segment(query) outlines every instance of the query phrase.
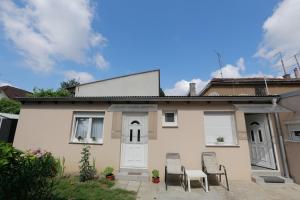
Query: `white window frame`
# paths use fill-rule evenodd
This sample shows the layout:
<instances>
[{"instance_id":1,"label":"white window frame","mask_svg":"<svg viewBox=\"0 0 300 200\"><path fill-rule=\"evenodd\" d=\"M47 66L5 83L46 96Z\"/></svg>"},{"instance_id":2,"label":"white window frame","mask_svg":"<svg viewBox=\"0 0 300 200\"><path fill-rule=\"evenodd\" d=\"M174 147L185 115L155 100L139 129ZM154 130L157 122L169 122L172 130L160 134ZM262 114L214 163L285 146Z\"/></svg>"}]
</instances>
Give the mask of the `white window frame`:
<instances>
[{"instance_id":1,"label":"white window frame","mask_svg":"<svg viewBox=\"0 0 300 200\"><path fill-rule=\"evenodd\" d=\"M296 136L295 133L296 131L300 131L300 122L293 122L291 123L286 123L289 135L289 140L292 141L299 141L300 143L300 136Z\"/></svg>"},{"instance_id":2,"label":"white window frame","mask_svg":"<svg viewBox=\"0 0 300 200\"><path fill-rule=\"evenodd\" d=\"M101 111L99 112L75 112L73 115L72 131L71 138L71 143L75 143L90 144L103 144L104 132L104 118L105 112L101 112ZM87 136L85 139L81 140L79 140L75 137L76 133L77 124L76 123L76 118L89 118L89 122ZM97 139L96 141L91 138L92 120L94 118L102 118L103 120L102 134L102 138Z\"/></svg>"},{"instance_id":3,"label":"white window frame","mask_svg":"<svg viewBox=\"0 0 300 200\"><path fill-rule=\"evenodd\" d=\"M178 127L178 116L177 111L171 110L165 110L167 111L163 111L162 114L162 127ZM174 122L166 122L165 119L165 114L168 113L173 113L174 115Z\"/></svg>"},{"instance_id":4,"label":"white window frame","mask_svg":"<svg viewBox=\"0 0 300 200\"><path fill-rule=\"evenodd\" d=\"M206 146L238 146L237 133L236 121L235 117L235 113L231 111L205 111L203 116L204 132L205 142ZM230 115L231 117L232 136L232 143L226 143L226 139L224 142L225 143L218 143L217 141L213 143L207 141L207 133L205 131L205 115L209 115L210 114L218 114L222 115L223 114Z\"/></svg>"}]
</instances>

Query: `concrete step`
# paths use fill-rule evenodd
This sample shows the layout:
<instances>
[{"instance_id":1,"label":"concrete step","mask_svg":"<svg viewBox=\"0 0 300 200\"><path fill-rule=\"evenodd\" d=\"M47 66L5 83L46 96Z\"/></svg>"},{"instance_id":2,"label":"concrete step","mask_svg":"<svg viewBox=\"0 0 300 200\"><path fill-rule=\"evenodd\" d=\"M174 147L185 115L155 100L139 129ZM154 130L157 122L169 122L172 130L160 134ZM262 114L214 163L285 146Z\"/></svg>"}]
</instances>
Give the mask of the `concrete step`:
<instances>
[{"instance_id":1,"label":"concrete step","mask_svg":"<svg viewBox=\"0 0 300 200\"><path fill-rule=\"evenodd\" d=\"M149 176L148 172L135 172L131 171L131 172L124 171L120 171L117 175L116 173L116 179L130 181L135 181L148 182L149 180Z\"/></svg>"},{"instance_id":2,"label":"concrete step","mask_svg":"<svg viewBox=\"0 0 300 200\"><path fill-rule=\"evenodd\" d=\"M260 176L273 176L271 175L252 175L251 180L252 178L252 181L259 184L268 184L270 183L266 183L262 177ZM290 178L286 178L282 176L275 175L275 176L280 178L284 180L286 182L282 183L279 184L282 184L294 183L294 181Z\"/></svg>"},{"instance_id":3,"label":"concrete step","mask_svg":"<svg viewBox=\"0 0 300 200\"><path fill-rule=\"evenodd\" d=\"M120 170L118 171L123 172L130 172L139 173L137 172L144 173L148 173L148 169L140 168L120 168Z\"/></svg>"},{"instance_id":4,"label":"concrete step","mask_svg":"<svg viewBox=\"0 0 300 200\"><path fill-rule=\"evenodd\" d=\"M280 171L274 170L253 170L252 172L252 176L281 176L281 175Z\"/></svg>"}]
</instances>

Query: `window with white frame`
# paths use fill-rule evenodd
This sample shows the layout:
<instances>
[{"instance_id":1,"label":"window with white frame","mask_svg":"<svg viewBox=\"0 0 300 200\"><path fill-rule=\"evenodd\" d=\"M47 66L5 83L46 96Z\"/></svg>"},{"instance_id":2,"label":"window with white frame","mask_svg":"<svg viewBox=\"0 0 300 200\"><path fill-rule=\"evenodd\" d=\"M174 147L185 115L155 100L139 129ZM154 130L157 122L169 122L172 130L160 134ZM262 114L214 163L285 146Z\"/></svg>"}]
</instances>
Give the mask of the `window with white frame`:
<instances>
[{"instance_id":1,"label":"window with white frame","mask_svg":"<svg viewBox=\"0 0 300 200\"><path fill-rule=\"evenodd\" d=\"M177 111L164 111L162 117L162 126L165 127L177 127Z\"/></svg>"},{"instance_id":2,"label":"window with white frame","mask_svg":"<svg viewBox=\"0 0 300 200\"><path fill-rule=\"evenodd\" d=\"M234 113L230 112L205 112L204 115L204 127L206 143L208 145L235 145L237 144L236 131L236 127L235 122Z\"/></svg>"},{"instance_id":3,"label":"window with white frame","mask_svg":"<svg viewBox=\"0 0 300 200\"><path fill-rule=\"evenodd\" d=\"M87 112L83 113L81 112L75 112L74 115L73 121L72 136L71 140L72 142L81 143L103 143L103 131L104 117L104 113L102 112L97 113L95 112Z\"/></svg>"},{"instance_id":4,"label":"window with white frame","mask_svg":"<svg viewBox=\"0 0 300 200\"><path fill-rule=\"evenodd\" d=\"M289 133L289 139L295 141L300 141L300 123L289 123L291 124L287 124L287 126Z\"/></svg>"}]
</instances>

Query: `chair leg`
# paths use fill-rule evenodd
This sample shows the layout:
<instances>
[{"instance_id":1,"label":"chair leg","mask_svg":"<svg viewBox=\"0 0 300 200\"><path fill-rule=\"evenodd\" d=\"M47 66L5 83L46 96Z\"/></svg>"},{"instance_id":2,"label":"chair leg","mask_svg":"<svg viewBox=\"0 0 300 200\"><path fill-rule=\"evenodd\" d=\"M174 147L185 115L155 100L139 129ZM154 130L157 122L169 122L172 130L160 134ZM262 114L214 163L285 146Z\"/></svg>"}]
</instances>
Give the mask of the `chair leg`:
<instances>
[{"instance_id":1,"label":"chair leg","mask_svg":"<svg viewBox=\"0 0 300 200\"><path fill-rule=\"evenodd\" d=\"M221 173L219 176L219 181L221 184Z\"/></svg>"},{"instance_id":2,"label":"chair leg","mask_svg":"<svg viewBox=\"0 0 300 200\"><path fill-rule=\"evenodd\" d=\"M228 192L229 190L229 186L227 176L226 172L225 174L225 176L227 188Z\"/></svg>"},{"instance_id":3,"label":"chair leg","mask_svg":"<svg viewBox=\"0 0 300 200\"><path fill-rule=\"evenodd\" d=\"M165 181L166 191L168 188L168 181L167 172L165 175Z\"/></svg>"}]
</instances>

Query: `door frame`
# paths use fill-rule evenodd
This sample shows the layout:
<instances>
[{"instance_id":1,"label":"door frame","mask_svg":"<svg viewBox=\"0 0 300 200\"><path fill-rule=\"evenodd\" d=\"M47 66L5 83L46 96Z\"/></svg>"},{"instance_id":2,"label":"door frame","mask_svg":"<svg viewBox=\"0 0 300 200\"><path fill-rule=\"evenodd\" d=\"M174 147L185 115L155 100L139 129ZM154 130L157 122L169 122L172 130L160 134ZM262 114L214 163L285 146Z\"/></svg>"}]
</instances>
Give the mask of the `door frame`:
<instances>
[{"instance_id":1,"label":"door frame","mask_svg":"<svg viewBox=\"0 0 300 200\"><path fill-rule=\"evenodd\" d=\"M120 144L121 142L120 157L120 168L124 168L143 169L147 169L148 167L148 142L149 138L148 133L148 113L146 112L123 112L122 117L122 132L121 139ZM148 137L147 142L146 144L137 144L139 145L143 145L144 147L144 164L141 168L141 166L132 166L126 165L124 158L126 153L126 145L123 141L124 132L126 131L125 129L129 127L127 125L126 127L127 118L128 116L141 117L141 116L144 117L144 129Z\"/></svg>"},{"instance_id":2,"label":"door frame","mask_svg":"<svg viewBox=\"0 0 300 200\"><path fill-rule=\"evenodd\" d=\"M276 145L274 141L274 132L272 120L271 115L270 113L245 113L245 118L247 135L249 148L250 161L251 167L252 165L252 152L251 139L248 130L248 123L247 118L246 116L260 115L264 115L265 117L264 123L266 123L265 125L268 129L269 130L269 137L265 137L270 139L270 145L272 149L272 154L274 155L269 155L273 157L273 161L274 168L270 167L261 167L265 170L279 170L279 167L277 162L278 158L277 150ZM268 134L268 133L264 133L267 134Z\"/></svg>"}]
</instances>

